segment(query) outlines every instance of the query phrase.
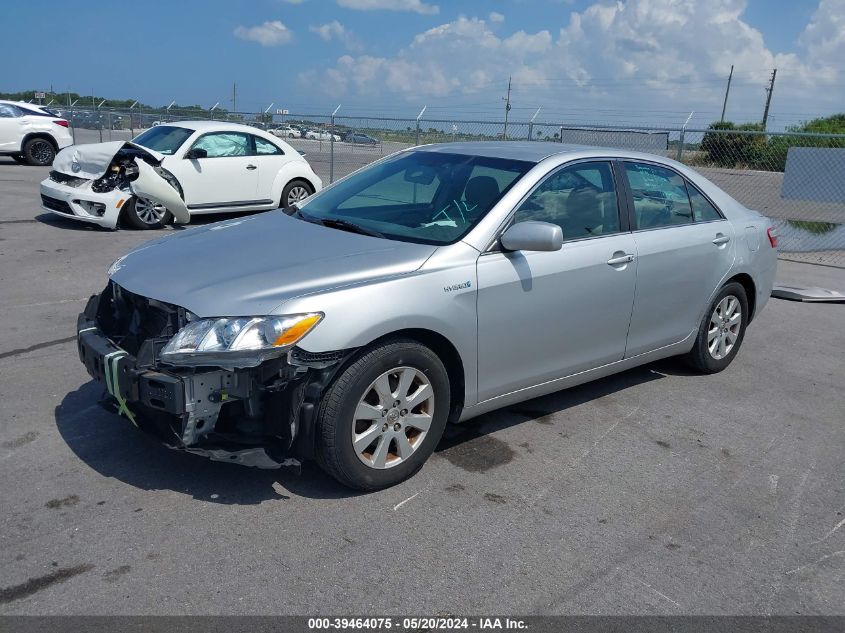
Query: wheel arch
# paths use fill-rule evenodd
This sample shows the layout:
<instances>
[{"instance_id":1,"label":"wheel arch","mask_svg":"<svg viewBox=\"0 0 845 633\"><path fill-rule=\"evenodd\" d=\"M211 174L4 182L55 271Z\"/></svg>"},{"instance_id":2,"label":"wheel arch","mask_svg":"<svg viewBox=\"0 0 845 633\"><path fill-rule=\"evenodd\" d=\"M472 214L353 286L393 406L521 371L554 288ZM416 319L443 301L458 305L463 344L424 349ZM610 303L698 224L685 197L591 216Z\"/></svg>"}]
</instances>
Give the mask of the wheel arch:
<instances>
[{"instance_id":1,"label":"wheel arch","mask_svg":"<svg viewBox=\"0 0 845 633\"><path fill-rule=\"evenodd\" d=\"M58 145L54 137L47 132L41 131L28 132L22 139L21 144L21 150L22 152L27 142L36 138L40 138L48 141L53 147L57 154L59 150Z\"/></svg>"},{"instance_id":2,"label":"wheel arch","mask_svg":"<svg viewBox=\"0 0 845 633\"><path fill-rule=\"evenodd\" d=\"M318 189L313 179L309 174L308 163L297 161L292 161L283 165L276 174L273 183L271 191L271 198L281 203L281 195L287 185L294 180L301 180L308 184L315 193Z\"/></svg>"},{"instance_id":3,"label":"wheel arch","mask_svg":"<svg viewBox=\"0 0 845 633\"><path fill-rule=\"evenodd\" d=\"M406 328L385 334L358 348L354 357L367 350L396 339L405 339L414 341L427 347L433 351L443 363L446 369L450 385L450 411L448 421L457 421L464 406L466 391L466 381L464 364L456 347L447 337L433 330L422 328Z\"/></svg>"},{"instance_id":4,"label":"wheel arch","mask_svg":"<svg viewBox=\"0 0 845 633\"><path fill-rule=\"evenodd\" d=\"M744 287L749 310L749 317L748 322L750 323L755 316L756 302L756 286L752 278L749 274L742 272L734 275L725 281L725 285L732 282L736 282Z\"/></svg>"}]
</instances>

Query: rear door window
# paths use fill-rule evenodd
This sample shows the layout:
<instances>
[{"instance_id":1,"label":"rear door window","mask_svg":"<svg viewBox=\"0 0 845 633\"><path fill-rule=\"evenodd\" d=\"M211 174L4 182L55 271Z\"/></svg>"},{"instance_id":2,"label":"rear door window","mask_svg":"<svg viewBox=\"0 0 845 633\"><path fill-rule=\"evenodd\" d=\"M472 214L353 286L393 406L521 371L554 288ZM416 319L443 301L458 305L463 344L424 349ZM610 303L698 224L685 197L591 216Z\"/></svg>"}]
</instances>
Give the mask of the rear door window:
<instances>
[{"instance_id":1,"label":"rear door window","mask_svg":"<svg viewBox=\"0 0 845 633\"><path fill-rule=\"evenodd\" d=\"M687 188L692 207L694 222L704 222L722 219L720 213L698 189L688 182Z\"/></svg>"},{"instance_id":2,"label":"rear door window","mask_svg":"<svg viewBox=\"0 0 845 633\"><path fill-rule=\"evenodd\" d=\"M625 172L632 194L634 205L634 230L667 227L692 223L693 213L684 179L672 170L648 163L624 162Z\"/></svg>"}]
</instances>

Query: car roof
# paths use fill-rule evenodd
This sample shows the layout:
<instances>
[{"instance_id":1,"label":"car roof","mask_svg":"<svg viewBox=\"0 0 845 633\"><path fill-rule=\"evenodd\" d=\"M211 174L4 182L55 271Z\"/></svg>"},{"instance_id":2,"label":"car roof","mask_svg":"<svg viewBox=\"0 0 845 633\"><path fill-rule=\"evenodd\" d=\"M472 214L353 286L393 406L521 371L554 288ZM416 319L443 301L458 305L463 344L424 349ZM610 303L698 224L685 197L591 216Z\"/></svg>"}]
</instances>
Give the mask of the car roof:
<instances>
[{"instance_id":1,"label":"car roof","mask_svg":"<svg viewBox=\"0 0 845 633\"><path fill-rule=\"evenodd\" d=\"M33 109L49 114L43 108L47 106L39 106L41 105L26 102L9 100L0 100L0 103L14 105L19 106L24 108Z\"/></svg>"},{"instance_id":2,"label":"car roof","mask_svg":"<svg viewBox=\"0 0 845 633\"><path fill-rule=\"evenodd\" d=\"M608 158L622 158L656 160L672 165L674 161L663 156L616 148L566 144L544 141L472 141L425 145L414 148L419 151L462 154L493 158L502 158L537 163L553 156L565 156L570 159L603 157Z\"/></svg>"},{"instance_id":3,"label":"car roof","mask_svg":"<svg viewBox=\"0 0 845 633\"><path fill-rule=\"evenodd\" d=\"M226 121L190 120L184 121L162 121L161 125L180 127L197 131L219 131L232 130L253 132L258 128L240 123Z\"/></svg>"}]
</instances>

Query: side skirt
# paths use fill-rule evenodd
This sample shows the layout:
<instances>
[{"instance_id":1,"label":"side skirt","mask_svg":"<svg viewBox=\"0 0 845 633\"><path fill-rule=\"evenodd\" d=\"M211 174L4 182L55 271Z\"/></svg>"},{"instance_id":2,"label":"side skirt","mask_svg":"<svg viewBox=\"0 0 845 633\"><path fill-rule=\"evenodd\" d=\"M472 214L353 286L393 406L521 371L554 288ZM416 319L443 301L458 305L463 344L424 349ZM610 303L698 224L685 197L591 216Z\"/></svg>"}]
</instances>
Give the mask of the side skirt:
<instances>
[{"instance_id":1,"label":"side skirt","mask_svg":"<svg viewBox=\"0 0 845 633\"><path fill-rule=\"evenodd\" d=\"M681 341L658 349L592 369L494 397L466 408L462 412L458 422L462 422L478 416L495 410L602 378L645 364L662 359L686 353L690 350L698 328Z\"/></svg>"}]
</instances>

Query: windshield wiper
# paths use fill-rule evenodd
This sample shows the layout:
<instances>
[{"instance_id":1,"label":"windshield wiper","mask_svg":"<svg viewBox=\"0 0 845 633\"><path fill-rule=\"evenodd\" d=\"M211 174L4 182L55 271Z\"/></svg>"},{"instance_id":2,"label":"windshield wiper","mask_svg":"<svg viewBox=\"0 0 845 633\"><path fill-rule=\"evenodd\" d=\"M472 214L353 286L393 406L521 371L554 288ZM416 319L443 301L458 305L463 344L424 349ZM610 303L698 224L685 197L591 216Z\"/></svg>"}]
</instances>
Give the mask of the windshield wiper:
<instances>
[{"instance_id":1,"label":"windshield wiper","mask_svg":"<svg viewBox=\"0 0 845 633\"><path fill-rule=\"evenodd\" d=\"M385 238L384 234L374 230L366 228L343 219L333 218L327 218L325 219L316 219L324 226L335 228L374 237Z\"/></svg>"}]
</instances>

